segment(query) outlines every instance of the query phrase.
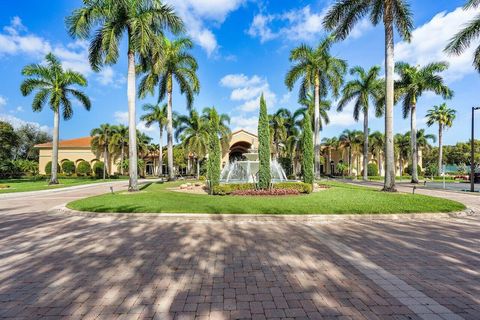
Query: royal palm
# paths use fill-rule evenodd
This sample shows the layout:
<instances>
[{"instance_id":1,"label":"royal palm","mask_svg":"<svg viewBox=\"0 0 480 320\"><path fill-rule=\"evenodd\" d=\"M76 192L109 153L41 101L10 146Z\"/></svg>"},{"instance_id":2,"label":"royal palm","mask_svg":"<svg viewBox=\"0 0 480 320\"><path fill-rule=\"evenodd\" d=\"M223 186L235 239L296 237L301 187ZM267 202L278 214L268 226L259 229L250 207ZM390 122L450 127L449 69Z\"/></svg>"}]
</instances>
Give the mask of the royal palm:
<instances>
[{"instance_id":1,"label":"royal palm","mask_svg":"<svg viewBox=\"0 0 480 320\"><path fill-rule=\"evenodd\" d=\"M103 65L111 65L116 64L120 55L119 48L122 37L125 35L127 42L128 71L127 84L127 93L129 121L129 191L138 191L137 155L136 122L136 78L135 61L136 55L147 56L151 47L160 43L165 29L176 33L183 30L183 23L170 6L164 4L159 0L83 0L83 7L76 10L67 19L68 32L74 37L85 39L91 38L89 54L90 65L95 71L99 71Z\"/></svg>"},{"instance_id":2,"label":"royal palm","mask_svg":"<svg viewBox=\"0 0 480 320\"><path fill-rule=\"evenodd\" d=\"M411 125L410 136L412 160L412 183L418 183L418 171L417 173L418 160L416 136L417 136L416 117L417 102L420 96L425 92L429 91L440 95L444 98L451 98L453 93L444 83L443 78L438 74L448 69L448 64L444 62L438 62L436 63L431 63L423 67L413 66L406 63L397 63L395 69L400 76L400 80L396 81L395 85L398 92L403 103L403 117L406 118L410 115Z\"/></svg>"},{"instance_id":3,"label":"royal palm","mask_svg":"<svg viewBox=\"0 0 480 320\"><path fill-rule=\"evenodd\" d=\"M370 107L370 102L373 101L378 107L376 103L383 95L384 85L384 81L379 78L380 67L376 66L371 68L367 71L358 66L350 69L350 74L357 78L348 82L343 89L341 98L338 104L337 111L342 111L350 102L354 102L353 116L356 122L359 120L361 113L363 117L363 134L364 138L363 147L363 180L368 180L368 174L367 170L368 164L369 140L369 132L368 115ZM375 111L377 117L383 116L383 106L379 107Z\"/></svg>"},{"instance_id":4,"label":"royal palm","mask_svg":"<svg viewBox=\"0 0 480 320\"><path fill-rule=\"evenodd\" d=\"M315 165L314 170L317 177L320 175L320 148L321 144L320 137L320 99L328 94L328 90L332 89L334 96L338 96L339 90L343 83L343 78L346 71L347 65L345 61L332 56L329 52L334 41L333 37L327 37L315 48L303 44L291 51L290 60L294 64L288 72L285 79L285 83L289 90L292 90L296 82L300 81L299 101L305 100L312 87L314 91L314 115L313 119L314 125L314 151Z\"/></svg>"},{"instance_id":5,"label":"royal palm","mask_svg":"<svg viewBox=\"0 0 480 320\"><path fill-rule=\"evenodd\" d=\"M163 144L162 146L163 138L163 131L167 124L167 104L162 105L158 104L147 104L143 105L143 110L148 113L141 116L141 120L145 122L146 127L149 127L154 124L154 123L158 125L159 129L159 154L158 173L157 171L159 177L163 175Z\"/></svg>"},{"instance_id":6,"label":"royal palm","mask_svg":"<svg viewBox=\"0 0 480 320\"><path fill-rule=\"evenodd\" d=\"M106 172L110 172L110 166L109 151L113 134L114 134L114 128L108 124L101 124L100 127L92 129L90 136L92 137L91 144L92 149L98 153L103 153L103 158L104 162L103 169L103 179L107 178L106 177Z\"/></svg>"},{"instance_id":7,"label":"royal palm","mask_svg":"<svg viewBox=\"0 0 480 320\"><path fill-rule=\"evenodd\" d=\"M118 125L112 127L112 131L113 131L110 144L110 151L115 154L120 156L120 162L119 168L122 175L124 174L124 170L123 166L125 158L125 151L128 147L129 133L129 128L124 125Z\"/></svg>"},{"instance_id":8,"label":"royal palm","mask_svg":"<svg viewBox=\"0 0 480 320\"><path fill-rule=\"evenodd\" d=\"M68 120L73 116L73 112L71 99L72 97L79 101L82 106L90 111L91 103L88 97L81 91L74 88L76 86L87 87L87 81L84 76L77 72L69 70L64 70L59 60L53 54L49 53L45 59L47 64L32 64L23 68L22 73L26 78L22 83L20 89L23 96L26 96L37 90L32 103L32 108L34 112L41 112L47 102L54 114L54 118L51 169L51 176L49 184L58 184L57 174L58 168L58 153L60 113L64 120Z\"/></svg>"},{"instance_id":9,"label":"royal palm","mask_svg":"<svg viewBox=\"0 0 480 320\"><path fill-rule=\"evenodd\" d=\"M382 159L384 150L385 143L385 139L384 135L380 132L378 131L374 131L376 132L371 133L369 139L369 145L372 155L377 158L378 169L378 173L381 177L382 176L383 168L383 163Z\"/></svg>"},{"instance_id":10,"label":"royal palm","mask_svg":"<svg viewBox=\"0 0 480 320\"><path fill-rule=\"evenodd\" d=\"M433 124L438 123L439 127L438 135L439 151L438 168L439 172L442 172L443 150L443 132L445 128L451 127L456 116L456 111L450 108L444 103L439 106L434 106L433 109L428 110L427 115L427 125L432 126Z\"/></svg>"},{"instance_id":11,"label":"royal palm","mask_svg":"<svg viewBox=\"0 0 480 320\"><path fill-rule=\"evenodd\" d=\"M218 127L218 134L220 141L220 143L222 150L227 150L229 147L231 136L231 131L229 126L230 124L230 117L226 114L219 114L215 107L207 107L202 110L202 116L201 116L206 123L210 123L211 120L215 113L216 113L215 117L219 123L214 127Z\"/></svg>"},{"instance_id":12,"label":"royal palm","mask_svg":"<svg viewBox=\"0 0 480 320\"><path fill-rule=\"evenodd\" d=\"M385 134L386 138L385 155L386 160L385 169L385 174L384 191L395 191L395 171L394 148L393 123L394 89L394 25L400 35L405 41L410 41L411 35L411 31L413 28L412 15L409 4L404 0L337 0L325 17L323 24L329 30L334 30L334 36L338 39L345 39L354 28L356 24L361 22L364 16L369 15L370 20L375 26L383 21L385 33L386 98L385 101Z\"/></svg>"},{"instance_id":13,"label":"royal palm","mask_svg":"<svg viewBox=\"0 0 480 320\"><path fill-rule=\"evenodd\" d=\"M139 96L144 97L149 93L153 95L157 84L159 87L159 101L162 101L166 96L167 102L167 154L169 179L172 180L175 178L173 167L173 122L172 97L174 81L178 84L181 94L185 94L187 102L187 108L190 110L193 104L194 95L198 93L200 89L200 84L196 74L198 65L194 57L187 52L193 47L191 40L186 38L182 38L171 41L164 36L162 43L152 46L150 56L141 59L141 70L146 73L142 79L139 86Z\"/></svg>"}]
</instances>

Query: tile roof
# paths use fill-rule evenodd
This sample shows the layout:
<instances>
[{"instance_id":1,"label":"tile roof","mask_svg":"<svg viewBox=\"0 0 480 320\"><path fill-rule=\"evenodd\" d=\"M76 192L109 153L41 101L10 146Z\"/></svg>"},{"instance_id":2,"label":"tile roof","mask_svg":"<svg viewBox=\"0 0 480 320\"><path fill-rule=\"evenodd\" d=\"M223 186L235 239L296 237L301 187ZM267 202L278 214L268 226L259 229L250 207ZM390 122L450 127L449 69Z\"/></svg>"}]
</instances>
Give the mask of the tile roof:
<instances>
[{"instance_id":1,"label":"tile roof","mask_svg":"<svg viewBox=\"0 0 480 320\"><path fill-rule=\"evenodd\" d=\"M61 140L59 143L59 148L89 148L91 147L91 143L92 137L88 136L90 137L75 138L77 139ZM52 142L48 142L49 143L38 144L34 146L37 148L51 148L52 146Z\"/></svg>"}]
</instances>

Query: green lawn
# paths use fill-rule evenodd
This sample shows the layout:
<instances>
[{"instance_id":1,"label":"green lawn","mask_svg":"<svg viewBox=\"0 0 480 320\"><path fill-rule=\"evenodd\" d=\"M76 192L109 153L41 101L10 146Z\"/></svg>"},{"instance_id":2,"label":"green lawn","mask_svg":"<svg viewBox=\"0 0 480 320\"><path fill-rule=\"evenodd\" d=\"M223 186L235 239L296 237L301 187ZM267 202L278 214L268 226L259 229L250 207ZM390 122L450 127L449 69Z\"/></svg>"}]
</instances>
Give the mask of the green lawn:
<instances>
[{"instance_id":1,"label":"green lawn","mask_svg":"<svg viewBox=\"0 0 480 320\"><path fill-rule=\"evenodd\" d=\"M399 193L391 194L378 191L374 189L333 182L329 183L330 189L308 195L275 197L208 196L175 192L166 189L180 183L153 184L136 194L119 193L103 195L80 200L69 203L68 207L76 210L96 212L116 212L127 213L134 212L157 213L227 213L250 214L350 214L379 213L409 213L432 212L449 212L463 210L465 205L452 201L420 195L403 194Z\"/></svg>"},{"instance_id":2,"label":"green lawn","mask_svg":"<svg viewBox=\"0 0 480 320\"><path fill-rule=\"evenodd\" d=\"M59 178L59 183L61 184L49 186L47 180L39 180L35 181L30 179L0 179L0 190L0 194L8 193L45 190L80 185L103 182L112 181L119 181L117 180L105 180L97 179L99 180L84 178L86 179L78 178ZM1 186L6 186L4 185L10 186L7 188L2 188Z\"/></svg>"}]
</instances>

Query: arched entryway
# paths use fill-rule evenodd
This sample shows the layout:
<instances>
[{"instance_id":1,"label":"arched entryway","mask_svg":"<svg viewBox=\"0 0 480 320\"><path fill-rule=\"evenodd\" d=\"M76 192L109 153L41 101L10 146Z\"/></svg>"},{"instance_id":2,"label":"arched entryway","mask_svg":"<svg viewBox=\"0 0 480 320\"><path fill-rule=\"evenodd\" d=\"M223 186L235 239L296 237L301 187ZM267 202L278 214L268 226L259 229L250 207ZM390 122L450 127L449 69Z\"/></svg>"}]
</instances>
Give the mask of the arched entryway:
<instances>
[{"instance_id":1,"label":"arched entryway","mask_svg":"<svg viewBox=\"0 0 480 320\"><path fill-rule=\"evenodd\" d=\"M229 162L232 162L240 160L246 160L244 154L248 152L248 150L251 148L251 144L247 142L243 141L239 141L234 144L230 147L229 156Z\"/></svg>"}]
</instances>

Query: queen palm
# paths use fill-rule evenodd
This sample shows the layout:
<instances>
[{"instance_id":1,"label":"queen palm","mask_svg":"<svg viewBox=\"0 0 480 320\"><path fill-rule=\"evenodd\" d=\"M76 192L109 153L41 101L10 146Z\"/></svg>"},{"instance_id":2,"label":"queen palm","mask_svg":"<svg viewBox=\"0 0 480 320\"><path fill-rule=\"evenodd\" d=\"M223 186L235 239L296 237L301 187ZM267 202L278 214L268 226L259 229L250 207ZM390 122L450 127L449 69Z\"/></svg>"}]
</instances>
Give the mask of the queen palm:
<instances>
[{"instance_id":1,"label":"queen palm","mask_svg":"<svg viewBox=\"0 0 480 320\"><path fill-rule=\"evenodd\" d=\"M173 180L175 177L173 170L173 123L172 96L174 81L179 85L180 93L185 94L187 102L187 108L191 109L193 103L194 95L198 93L200 89L200 84L196 73L198 69L198 65L196 59L187 51L193 47L192 41L186 38L182 38L171 41L167 38L163 36L163 41L157 45L153 45L151 51L150 55L141 59L141 71L146 73L142 79L139 86L139 96L144 97L149 93L153 95L155 87L159 85L159 102L167 97L167 154L169 179Z\"/></svg>"},{"instance_id":2,"label":"queen palm","mask_svg":"<svg viewBox=\"0 0 480 320\"><path fill-rule=\"evenodd\" d=\"M410 42L411 32L413 28L412 15L409 4L404 0L337 0L325 17L323 23L327 30L334 30L334 36L338 39L345 39L354 28L366 15L370 15L370 20L374 25L378 25L383 19L385 34L385 70L386 73L385 125L386 150L385 155L386 160L385 171L384 191L396 191L395 186L395 171L394 148L393 123L394 89L394 25L402 39Z\"/></svg>"},{"instance_id":3,"label":"queen palm","mask_svg":"<svg viewBox=\"0 0 480 320\"><path fill-rule=\"evenodd\" d=\"M440 171L442 170L443 152L443 133L444 129L452 126L456 116L456 110L449 108L444 102L439 106L434 106L433 109L428 110L427 115L427 124L430 128L434 123L438 123L439 127L438 136L439 149L438 170Z\"/></svg>"},{"instance_id":4,"label":"queen palm","mask_svg":"<svg viewBox=\"0 0 480 320\"><path fill-rule=\"evenodd\" d=\"M368 115L370 107L370 102L373 101L377 107L375 111L377 117L383 116L383 105L381 108L376 102L381 99L384 88L384 80L379 78L380 67L375 66L366 71L361 66L356 66L350 70L350 74L356 76L357 78L350 81L346 84L342 91L342 96L338 104L337 111L342 111L350 102L354 101L353 118L358 121L361 113L363 116L363 134L364 138L363 147L363 180L368 180L368 174L367 169L368 165L369 137L369 132Z\"/></svg>"},{"instance_id":5,"label":"queen palm","mask_svg":"<svg viewBox=\"0 0 480 320\"><path fill-rule=\"evenodd\" d=\"M52 168L49 184L58 184L57 172L58 170L58 154L59 134L60 112L64 120L68 120L73 116L73 112L71 98L77 99L84 108L90 111L91 103L88 97L81 91L74 88L74 86L87 87L87 81L84 76L77 72L69 70L64 70L59 60L51 53L45 56L46 64L32 64L23 68L22 73L26 78L21 84L20 89L23 96L30 95L32 92L37 91L32 102L32 108L34 112L41 112L44 106L47 102L54 114L53 138L52 149Z\"/></svg>"},{"instance_id":6,"label":"queen palm","mask_svg":"<svg viewBox=\"0 0 480 320\"><path fill-rule=\"evenodd\" d=\"M120 164L119 168L122 175L124 174L124 166L123 166L125 158L125 149L128 148L129 132L129 128L123 125L112 126L112 134L109 148L112 153L116 154L120 154Z\"/></svg>"},{"instance_id":7,"label":"queen palm","mask_svg":"<svg viewBox=\"0 0 480 320\"><path fill-rule=\"evenodd\" d=\"M141 116L140 120L145 121L146 127L149 127L154 124L154 123L158 125L159 129L159 150L158 175L160 178L163 174L163 148L162 144L163 140L163 131L167 124L167 104L162 105L158 104L143 104L143 110L148 113Z\"/></svg>"},{"instance_id":8,"label":"queen palm","mask_svg":"<svg viewBox=\"0 0 480 320\"><path fill-rule=\"evenodd\" d=\"M416 120L416 108L419 97L425 92L428 91L441 95L444 99L453 97L453 92L445 84L443 78L438 74L448 68L447 62L437 62L431 63L423 67L418 67L412 66L406 63L397 63L395 69L400 76L400 80L396 81L396 87L400 95L401 100L403 100L403 117L407 118L410 113L411 126L410 136L412 159L412 183L418 183L418 171L417 173L418 160L416 136L417 135Z\"/></svg>"},{"instance_id":9,"label":"queen palm","mask_svg":"<svg viewBox=\"0 0 480 320\"><path fill-rule=\"evenodd\" d=\"M188 116L180 115L177 120L178 124L175 134L177 140L180 139L185 149L196 158L196 171L197 179L199 179L200 173L200 161L206 156L208 145L208 123L200 116L196 110L191 110Z\"/></svg>"},{"instance_id":10,"label":"queen palm","mask_svg":"<svg viewBox=\"0 0 480 320\"><path fill-rule=\"evenodd\" d=\"M460 31L451 39L449 43L445 49L445 51L451 54L460 55L470 46L473 41L479 38L480 34L480 15L477 15L473 20L468 22L464 28ZM480 44L475 51L473 63L474 66L477 71L480 71ZM468 0L464 7L465 11L472 8L478 8L480 5L480 0Z\"/></svg>"},{"instance_id":11,"label":"queen palm","mask_svg":"<svg viewBox=\"0 0 480 320\"><path fill-rule=\"evenodd\" d=\"M384 135L380 132L378 131L374 131L376 132L371 133L369 139L369 146L372 154L377 158L378 168L378 172L381 177L383 170L383 164L382 160L384 149L385 143L385 139Z\"/></svg>"},{"instance_id":12,"label":"queen palm","mask_svg":"<svg viewBox=\"0 0 480 320\"><path fill-rule=\"evenodd\" d=\"M209 123L212 117L214 111L217 113L218 125L219 130L218 134L220 138L220 142L222 150L228 150L231 137L231 131L229 126L230 124L230 117L226 114L219 114L215 107L207 107L202 110L202 116L201 116L206 123Z\"/></svg>"},{"instance_id":13,"label":"queen palm","mask_svg":"<svg viewBox=\"0 0 480 320\"><path fill-rule=\"evenodd\" d=\"M103 169L103 179L107 178L106 177L106 172L110 172L109 148L111 144L111 139L114 132L114 128L108 124L101 124L100 127L92 129L90 135L92 136L91 145L92 149L97 153L103 153L103 158L104 162Z\"/></svg>"},{"instance_id":14,"label":"queen palm","mask_svg":"<svg viewBox=\"0 0 480 320\"><path fill-rule=\"evenodd\" d=\"M164 4L159 0L98 0L94 1L88 0L83 0L83 7L76 9L66 21L70 36L88 40L93 33L90 44L89 57L90 64L93 70L98 71L104 65L112 65L118 62L119 54L119 47L121 39L125 35L127 39L127 52L128 62L127 85L128 112L129 116L129 191L138 191L137 153L136 124L136 108L135 104L136 94L136 80L135 59L136 55L144 56L149 54L150 48L154 45L160 43L165 29L177 33L183 30L183 23L170 6Z\"/></svg>"},{"instance_id":15,"label":"queen palm","mask_svg":"<svg viewBox=\"0 0 480 320\"><path fill-rule=\"evenodd\" d=\"M328 94L328 90L332 89L334 97L337 97L343 82L343 78L347 68L347 64L344 60L334 57L329 53L334 40L333 37L327 37L315 48L303 44L291 51L290 57L290 61L295 63L288 72L285 79L285 83L289 90L292 90L296 82L301 79L299 95L299 101L306 99L307 95L312 87L314 91L314 115L313 119L314 125L314 140L315 166L314 170L317 178L320 174L320 99Z\"/></svg>"}]
</instances>

